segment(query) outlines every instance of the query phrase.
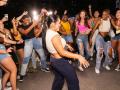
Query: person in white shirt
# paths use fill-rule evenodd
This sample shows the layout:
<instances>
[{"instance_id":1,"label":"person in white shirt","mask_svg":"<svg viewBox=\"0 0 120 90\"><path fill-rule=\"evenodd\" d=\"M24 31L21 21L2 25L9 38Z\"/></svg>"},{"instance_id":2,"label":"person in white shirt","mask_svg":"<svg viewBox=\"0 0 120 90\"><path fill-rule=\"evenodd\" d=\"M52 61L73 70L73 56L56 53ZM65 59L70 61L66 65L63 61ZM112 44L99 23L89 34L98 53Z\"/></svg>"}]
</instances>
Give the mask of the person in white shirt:
<instances>
[{"instance_id":1,"label":"person in white shirt","mask_svg":"<svg viewBox=\"0 0 120 90\"><path fill-rule=\"evenodd\" d=\"M64 79L66 79L68 86L68 90L80 90L79 85L79 81L77 77L76 73L73 67L68 61L66 58L70 58L74 59L79 60L81 65L86 68L90 65L89 64L85 58L80 55L76 54L70 52L65 49L66 46L71 49L69 45L67 45L65 40L60 36L58 32L59 32L60 24L60 19L59 17L55 15L55 16L48 17L47 21L48 29L45 36L45 42L46 48L50 54L50 61L53 73L55 74L55 77L53 82L52 89L50 90L62 90L63 85L64 83Z\"/></svg>"}]
</instances>

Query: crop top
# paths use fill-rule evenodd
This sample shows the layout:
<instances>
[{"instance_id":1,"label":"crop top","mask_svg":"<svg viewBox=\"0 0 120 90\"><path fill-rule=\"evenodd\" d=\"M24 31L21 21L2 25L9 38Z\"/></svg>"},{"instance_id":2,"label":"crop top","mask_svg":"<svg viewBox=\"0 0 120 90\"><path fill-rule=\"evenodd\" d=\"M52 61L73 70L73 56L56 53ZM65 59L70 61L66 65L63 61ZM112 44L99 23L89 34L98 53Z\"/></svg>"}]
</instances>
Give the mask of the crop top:
<instances>
[{"instance_id":1,"label":"crop top","mask_svg":"<svg viewBox=\"0 0 120 90\"><path fill-rule=\"evenodd\" d=\"M99 32L109 32L111 28L111 24L109 19L105 20L101 19L101 23L99 27Z\"/></svg>"},{"instance_id":2,"label":"crop top","mask_svg":"<svg viewBox=\"0 0 120 90\"><path fill-rule=\"evenodd\" d=\"M46 46L49 52L49 53L54 54L52 53L57 53L56 49L54 47L52 42L52 38L57 35L61 36L59 35L58 33L50 29L48 29L46 33L46 39L45 37L46 42ZM65 47L66 43L66 41L61 37L61 41L63 48Z\"/></svg>"},{"instance_id":3,"label":"crop top","mask_svg":"<svg viewBox=\"0 0 120 90\"><path fill-rule=\"evenodd\" d=\"M79 25L81 24L77 22L76 24L77 24L78 31L81 32L86 32L89 28L88 27L84 25Z\"/></svg>"}]
</instances>

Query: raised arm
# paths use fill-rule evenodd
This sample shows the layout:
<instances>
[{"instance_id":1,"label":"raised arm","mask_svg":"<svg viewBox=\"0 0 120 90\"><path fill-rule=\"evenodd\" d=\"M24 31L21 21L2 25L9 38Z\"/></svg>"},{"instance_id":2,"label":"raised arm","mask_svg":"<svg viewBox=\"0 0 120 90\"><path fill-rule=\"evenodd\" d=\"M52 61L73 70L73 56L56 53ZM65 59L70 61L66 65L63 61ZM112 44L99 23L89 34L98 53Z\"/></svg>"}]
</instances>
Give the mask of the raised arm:
<instances>
[{"instance_id":1,"label":"raised arm","mask_svg":"<svg viewBox=\"0 0 120 90\"><path fill-rule=\"evenodd\" d=\"M89 13L90 17L93 17L92 12L91 5L88 6L89 10Z\"/></svg>"},{"instance_id":2,"label":"raised arm","mask_svg":"<svg viewBox=\"0 0 120 90\"><path fill-rule=\"evenodd\" d=\"M20 16L15 19L18 20L18 21L22 19L23 16L28 14L27 10L26 12L25 10Z\"/></svg>"},{"instance_id":3,"label":"raised arm","mask_svg":"<svg viewBox=\"0 0 120 90\"><path fill-rule=\"evenodd\" d=\"M18 31L15 23L16 23L18 22L14 19L16 18L13 18L12 21L13 28L11 32L12 32L14 36L17 36L18 35Z\"/></svg>"},{"instance_id":4,"label":"raised arm","mask_svg":"<svg viewBox=\"0 0 120 90\"><path fill-rule=\"evenodd\" d=\"M25 30L21 28L18 28L18 29L22 34L26 35L39 23L35 21L33 21L32 25Z\"/></svg>"}]
</instances>

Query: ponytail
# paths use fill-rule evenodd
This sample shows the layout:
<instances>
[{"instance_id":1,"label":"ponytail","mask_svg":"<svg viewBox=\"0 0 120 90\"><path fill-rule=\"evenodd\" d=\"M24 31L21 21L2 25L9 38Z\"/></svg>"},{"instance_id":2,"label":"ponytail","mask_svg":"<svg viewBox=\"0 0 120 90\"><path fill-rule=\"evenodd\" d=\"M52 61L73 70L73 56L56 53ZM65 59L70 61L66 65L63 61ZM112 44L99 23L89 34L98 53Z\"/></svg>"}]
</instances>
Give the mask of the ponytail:
<instances>
[{"instance_id":1,"label":"ponytail","mask_svg":"<svg viewBox=\"0 0 120 90\"><path fill-rule=\"evenodd\" d=\"M46 62L47 60L49 63L50 59L50 54L46 46L46 34L48 27L49 29L52 22L56 22L59 18L59 16L55 15L52 16L50 16L46 17L43 23L42 34L42 42L43 46L42 44L44 51L45 55L47 58Z\"/></svg>"}]
</instances>

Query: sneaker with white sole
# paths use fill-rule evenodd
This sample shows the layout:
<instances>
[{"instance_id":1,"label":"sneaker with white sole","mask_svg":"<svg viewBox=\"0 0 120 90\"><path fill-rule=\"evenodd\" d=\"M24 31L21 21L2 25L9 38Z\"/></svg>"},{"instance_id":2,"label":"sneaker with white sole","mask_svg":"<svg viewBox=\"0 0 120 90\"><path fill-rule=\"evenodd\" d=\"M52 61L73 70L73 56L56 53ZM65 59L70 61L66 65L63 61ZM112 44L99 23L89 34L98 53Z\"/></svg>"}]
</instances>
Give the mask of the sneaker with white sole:
<instances>
[{"instance_id":1,"label":"sneaker with white sole","mask_svg":"<svg viewBox=\"0 0 120 90\"><path fill-rule=\"evenodd\" d=\"M20 76L19 82L23 82L24 78L24 76Z\"/></svg>"},{"instance_id":2,"label":"sneaker with white sole","mask_svg":"<svg viewBox=\"0 0 120 90\"><path fill-rule=\"evenodd\" d=\"M107 65L102 67L106 68L105 69L109 71L110 70L112 69Z\"/></svg>"},{"instance_id":3,"label":"sneaker with white sole","mask_svg":"<svg viewBox=\"0 0 120 90\"><path fill-rule=\"evenodd\" d=\"M6 86L9 87L11 87L11 83L9 82L7 82Z\"/></svg>"},{"instance_id":4,"label":"sneaker with white sole","mask_svg":"<svg viewBox=\"0 0 120 90\"><path fill-rule=\"evenodd\" d=\"M120 65L119 63L115 69L116 71L120 71Z\"/></svg>"},{"instance_id":5,"label":"sneaker with white sole","mask_svg":"<svg viewBox=\"0 0 120 90\"><path fill-rule=\"evenodd\" d=\"M7 87L3 90L12 90L12 87ZM18 87L16 90L20 90Z\"/></svg>"},{"instance_id":6,"label":"sneaker with white sole","mask_svg":"<svg viewBox=\"0 0 120 90\"><path fill-rule=\"evenodd\" d=\"M41 68L41 71L46 72L50 72L50 69L48 68Z\"/></svg>"},{"instance_id":7,"label":"sneaker with white sole","mask_svg":"<svg viewBox=\"0 0 120 90\"><path fill-rule=\"evenodd\" d=\"M95 72L96 74L100 74L100 70L96 68L95 67Z\"/></svg>"},{"instance_id":8,"label":"sneaker with white sole","mask_svg":"<svg viewBox=\"0 0 120 90\"><path fill-rule=\"evenodd\" d=\"M3 90L12 90L12 87L7 87Z\"/></svg>"}]
</instances>

